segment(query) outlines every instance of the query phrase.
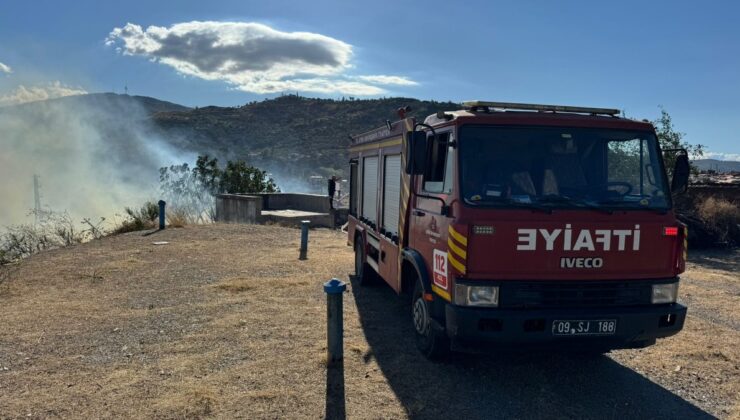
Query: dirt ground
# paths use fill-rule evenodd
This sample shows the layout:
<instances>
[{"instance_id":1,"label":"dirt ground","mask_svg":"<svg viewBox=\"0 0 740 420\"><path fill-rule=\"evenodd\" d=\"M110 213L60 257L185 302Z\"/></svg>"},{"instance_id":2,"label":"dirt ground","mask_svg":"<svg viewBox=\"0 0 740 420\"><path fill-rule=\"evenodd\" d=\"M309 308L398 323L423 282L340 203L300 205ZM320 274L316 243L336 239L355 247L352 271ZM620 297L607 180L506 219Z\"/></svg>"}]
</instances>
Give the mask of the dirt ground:
<instances>
[{"instance_id":1,"label":"dirt ground","mask_svg":"<svg viewBox=\"0 0 740 420\"><path fill-rule=\"evenodd\" d=\"M342 367L327 369L325 355L325 297L320 284L334 276L346 280L353 269L353 258L343 233L326 230L311 230L309 260L298 261L299 230L271 226L213 225L166 230L146 237L135 232L40 254L13 266L0 268L0 418L344 418L518 418L541 417L592 418L740 418L740 251L694 253L681 287L681 299L690 305L685 331L644 350L617 351L595 359L537 355L457 356L447 364L430 364L415 351L407 305L385 286L352 287L345 297L345 361Z\"/></svg>"}]
</instances>

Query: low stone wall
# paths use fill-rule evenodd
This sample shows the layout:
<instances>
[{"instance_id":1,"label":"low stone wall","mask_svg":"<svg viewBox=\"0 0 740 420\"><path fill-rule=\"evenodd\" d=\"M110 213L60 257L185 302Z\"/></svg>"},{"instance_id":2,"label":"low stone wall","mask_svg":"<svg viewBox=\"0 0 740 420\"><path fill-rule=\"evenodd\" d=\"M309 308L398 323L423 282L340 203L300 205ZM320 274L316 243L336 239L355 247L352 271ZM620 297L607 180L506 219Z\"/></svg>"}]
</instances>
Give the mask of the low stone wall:
<instances>
[{"instance_id":1,"label":"low stone wall","mask_svg":"<svg viewBox=\"0 0 740 420\"><path fill-rule=\"evenodd\" d=\"M263 198L257 195L220 194L216 196L216 221L228 223L242 223L251 224L258 223L262 210Z\"/></svg>"},{"instance_id":2,"label":"low stone wall","mask_svg":"<svg viewBox=\"0 0 740 420\"><path fill-rule=\"evenodd\" d=\"M334 216L330 213L305 212L292 210L269 210L263 212L259 219L259 223L272 223L287 226L300 227L302 221L306 220L310 222L310 227L315 228L319 227L326 228L333 228L336 226ZM295 212L300 214L292 214Z\"/></svg>"},{"instance_id":3,"label":"low stone wall","mask_svg":"<svg viewBox=\"0 0 740 420\"><path fill-rule=\"evenodd\" d=\"M346 220L346 209L337 211L330 209L328 196L310 194L288 193L264 193L251 195L231 194L220 194L216 196L216 221L230 223L277 223L287 225L300 225L300 220L310 220L312 227L330 227L341 226Z\"/></svg>"},{"instance_id":4,"label":"low stone wall","mask_svg":"<svg viewBox=\"0 0 740 420\"><path fill-rule=\"evenodd\" d=\"M263 198L263 210L279 210L290 209L321 213L329 213L330 209L329 196L323 195L293 193L266 193L262 194L256 194Z\"/></svg>"}]
</instances>

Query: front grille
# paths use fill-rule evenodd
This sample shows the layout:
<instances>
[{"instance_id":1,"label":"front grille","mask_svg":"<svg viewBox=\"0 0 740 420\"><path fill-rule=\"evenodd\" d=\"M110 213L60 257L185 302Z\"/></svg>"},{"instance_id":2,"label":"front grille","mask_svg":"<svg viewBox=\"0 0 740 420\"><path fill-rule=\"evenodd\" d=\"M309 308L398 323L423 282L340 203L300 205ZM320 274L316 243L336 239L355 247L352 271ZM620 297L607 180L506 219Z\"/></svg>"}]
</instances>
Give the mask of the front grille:
<instances>
[{"instance_id":1,"label":"front grille","mask_svg":"<svg viewBox=\"0 0 740 420\"><path fill-rule=\"evenodd\" d=\"M647 305L651 303L652 284L657 282L635 281L547 281L527 282L512 281L500 283L500 307L513 308L594 307L627 306Z\"/></svg>"}]
</instances>

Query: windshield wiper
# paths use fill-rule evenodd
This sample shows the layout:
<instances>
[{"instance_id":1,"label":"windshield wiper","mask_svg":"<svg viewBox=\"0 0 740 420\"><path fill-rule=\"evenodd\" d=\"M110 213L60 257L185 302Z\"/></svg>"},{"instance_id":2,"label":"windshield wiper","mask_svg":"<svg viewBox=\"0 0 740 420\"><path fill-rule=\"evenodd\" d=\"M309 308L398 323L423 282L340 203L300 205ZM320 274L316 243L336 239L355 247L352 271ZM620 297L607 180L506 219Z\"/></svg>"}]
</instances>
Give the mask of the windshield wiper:
<instances>
[{"instance_id":1,"label":"windshield wiper","mask_svg":"<svg viewBox=\"0 0 740 420\"><path fill-rule=\"evenodd\" d=\"M612 214L614 212L610 209L601 207L600 205L582 199L578 199L570 197L559 195L548 195L539 199L539 203L558 203L569 204L574 205L578 207L590 209L608 214Z\"/></svg>"}]
</instances>

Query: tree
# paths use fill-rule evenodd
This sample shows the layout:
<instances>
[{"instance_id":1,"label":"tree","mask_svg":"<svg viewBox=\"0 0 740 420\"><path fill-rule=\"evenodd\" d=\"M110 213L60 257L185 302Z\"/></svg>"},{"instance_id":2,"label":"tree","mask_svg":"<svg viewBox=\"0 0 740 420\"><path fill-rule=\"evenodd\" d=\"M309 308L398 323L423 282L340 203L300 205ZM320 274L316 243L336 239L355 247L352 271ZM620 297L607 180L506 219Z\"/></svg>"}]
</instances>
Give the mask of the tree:
<instances>
[{"instance_id":1,"label":"tree","mask_svg":"<svg viewBox=\"0 0 740 420\"><path fill-rule=\"evenodd\" d=\"M212 158L207 155L198 156L195 167L191 169L187 163L160 168L160 182L161 196L170 206L193 220L200 222L214 219L215 213L215 195L222 193L246 193L279 192L279 189L272 179L268 177L266 172L248 165L243 161L228 161L225 168L221 169L216 158Z\"/></svg>"},{"instance_id":2,"label":"tree","mask_svg":"<svg viewBox=\"0 0 740 420\"><path fill-rule=\"evenodd\" d=\"M236 161L228 161L224 170L219 167L217 159L205 155L198 157L193 173L200 184L207 191L213 195L220 193L232 193L239 194L279 192L279 189L272 179L268 177L266 172L249 165L244 161L240 160Z\"/></svg>"},{"instance_id":3,"label":"tree","mask_svg":"<svg viewBox=\"0 0 740 420\"><path fill-rule=\"evenodd\" d=\"M196 178L203 187L212 194L215 194L219 192L219 181L221 174L218 164L218 160L215 158L211 158L207 155L203 155L197 157L196 165L193 171Z\"/></svg>"},{"instance_id":4,"label":"tree","mask_svg":"<svg viewBox=\"0 0 740 420\"><path fill-rule=\"evenodd\" d=\"M704 146L700 144L693 145L684 140L685 133L677 131L672 122L672 118L664 108L660 107L661 113L660 117L653 121L661 149L665 150L670 149L683 148L687 150L690 158L697 158L703 156ZM667 153L664 157L665 165L669 175L672 173L675 163L676 157L676 153ZM692 164L692 170L696 170Z\"/></svg>"},{"instance_id":5,"label":"tree","mask_svg":"<svg viewBox=\"0 0 740 420\"><path fill-rule=\"evenodd\" d=\"M279 192L277 186L272 179L268 177L266 172L254 167L248 165L243 161L228 161L226 167L221 174L219 184L219 188L221 192L232 193L268 193Z\"/></svg>"}]
</instances>

